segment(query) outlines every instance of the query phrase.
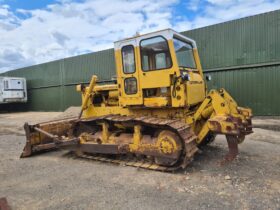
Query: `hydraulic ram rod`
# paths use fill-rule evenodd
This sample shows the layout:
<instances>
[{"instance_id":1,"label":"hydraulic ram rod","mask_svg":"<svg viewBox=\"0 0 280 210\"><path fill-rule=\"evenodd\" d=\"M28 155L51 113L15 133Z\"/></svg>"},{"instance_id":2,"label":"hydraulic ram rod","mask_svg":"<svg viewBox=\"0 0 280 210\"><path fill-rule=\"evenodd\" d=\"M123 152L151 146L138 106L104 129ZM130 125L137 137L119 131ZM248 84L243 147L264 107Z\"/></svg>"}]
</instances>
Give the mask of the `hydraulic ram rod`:
<instances>
[{"instance_id":1,"label":"hydraulic ram rod","mask_svg":"<svg viewBox=\"0 0 280 210\"><path fill-rule=\"evenodd\" d=\"M97 76L95 75L93 75L91 80L90 83L88 90L86 92L85 98L82 105L80 113L78 119L80 119L86 107L90 96L93 89L96 84L97 80Z\"/></svg>"}]
</instances>

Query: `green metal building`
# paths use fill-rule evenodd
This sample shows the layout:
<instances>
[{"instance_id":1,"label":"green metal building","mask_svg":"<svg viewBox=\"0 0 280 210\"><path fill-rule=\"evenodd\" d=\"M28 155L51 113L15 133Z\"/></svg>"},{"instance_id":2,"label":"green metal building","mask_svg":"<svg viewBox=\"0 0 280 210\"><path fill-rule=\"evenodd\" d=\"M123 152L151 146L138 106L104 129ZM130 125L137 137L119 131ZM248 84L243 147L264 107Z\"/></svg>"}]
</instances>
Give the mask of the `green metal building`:
<instances>
[{"instance_id":1,"label":"green metal building","mask_svg":"<svg viewBox=\"0 0 280 210\"><path fill-rule=\"evenodd\" d=\"M208 84L209 89L215 88L225 87L241 106L247 106L252 108L254 115L280 115L280 97L278 97L280 89L280 10L270 12L193 30L187 31L181 33L197 41L198 48L205 74L210 74L212 79ZM17 105L1 106L0 109L4 109L42 111L62 111L71 106L76 106L81 104L80 94L75 91L75 85L81 83L87 83L93 74L97 74L100 80L110 80L115 74L115 66L114 53L112 49L64 59L42 64L19 69L7 72L1 75L25 77L27 79L29 103Z\"/></svg>"}]
</instances>

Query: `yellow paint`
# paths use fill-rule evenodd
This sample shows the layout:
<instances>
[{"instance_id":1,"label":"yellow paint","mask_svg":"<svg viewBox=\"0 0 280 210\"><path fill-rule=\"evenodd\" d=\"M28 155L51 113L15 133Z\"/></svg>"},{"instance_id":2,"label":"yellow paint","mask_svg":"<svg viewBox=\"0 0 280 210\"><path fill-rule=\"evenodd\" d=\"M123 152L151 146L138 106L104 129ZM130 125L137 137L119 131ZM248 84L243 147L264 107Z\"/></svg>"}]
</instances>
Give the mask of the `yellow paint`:
<instances>
[{"instance_id":1,"label":"yellow paint","mask_svg":"<svg viewBox=\"0 0 280 210\"><path fill-rule=\"evenodd\" d=\"M82 106L82 109L86 109L85 108L88 102L89 98L92 93L92 91L95 85L97 80L97 76L93 75L88 89L87 89L85 98L84 99Z\"/></svg>"},{"instance_id":2,"label":"yellow paint","mask_svg":"<svg viewBox=\"0 0 280 210\"><path fill-rule=\"evenodd\" d=\"M159 135L157 141L157 146L163 154L172 154L174 152L178 151L180 149L176 142L176 141L172 135L169 131L162 131Z\"/></svg>"},{"instance_id":3,"label":"yellow paint","mask_svg":"<svg viewBox=\"0 0 280 210\"><path fill-rule=\"evenodd\" d=\"M102 142L107 143L109 139L110 134L109 133L109 127L108 123L102 123Z\"/></svg>"},{"instance_id":4,"label":"yellow paint","mask_svg":"<svg viewBox=\"0 0 280 210\"><path fill-rule=\"evenodd\" d=\"M166 97L154 97L152 98L144 98L144 106L147 107L163 107L168 105L170 100L170 98Z\"/></svg>"},{"instance_id":5,"label":"yellow paint","mask_svg":"<svg viewBox=\"0 0 280 210\"><path fill-rule=\"evenodd\" d=\"M133 151L137 151L140 145L142 136L141 131L141 126L139 125L135 125L134 127L133 142L130 146L130 150Z\"/></svg>"},{"instance_id":6,"label":"yellow paint","mask_svg":"<svg viewBox=\"0 0 280 210\"><path fill-rule=\"evenodd\" d=\"M186 90L187 96L187 105L191 106L199 103L205 99L205 85L203 80L200 74L190 72L191 81L188 81L186 85L187 86Z\"/></svg>"}]
</instances>

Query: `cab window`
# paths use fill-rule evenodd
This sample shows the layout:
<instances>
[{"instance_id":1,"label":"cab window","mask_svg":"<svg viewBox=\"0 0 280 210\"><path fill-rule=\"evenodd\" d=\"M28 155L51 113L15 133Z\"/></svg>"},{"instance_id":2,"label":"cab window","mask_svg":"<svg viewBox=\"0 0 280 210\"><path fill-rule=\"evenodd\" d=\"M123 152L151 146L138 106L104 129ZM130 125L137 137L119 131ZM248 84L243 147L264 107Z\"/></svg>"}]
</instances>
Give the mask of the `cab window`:
<instances>
[{"instance_id":1,"label":"cab window","mask_svg":"<svg viewBox=\"0 0 280 210\"><path fill-rule=\"evenodd\" d=\"M135 64L134 47L132 45L129 45L122 47L122 54L123 68L123 72L127 74L130 73L134 73L135 71Z\"/></svg>"},{"instance_id":2,"label":"cab window","mask_svg":"<svg viewBox=\"0 0 280 210\"><path fill-rule=\"evenodd\" d=\"M157 70L170 68L172 65L171 58L169 50L168 43L166 39L160 36L156 36L158 37L155 37L143 40L140 43L141 56L142 70L145 71Z\"/></svg>"},{"instance_id":3,"label":"cab window","mask_svg":"<svg viewBox=\"0 0 280 210\"><path fill-rule=\"evenodd\" d=\"M127 95L136 94L137 92L137 81L135 77L130 77L132 78L126 78L124 81L124 86L125 92Z\"/></svg>"},{"instance_id":4,"label":"cab window","mask_svg":"<svg viewBox=\"0 0 280 210\"><path fill-rule=\"evenodd\" d=\"M173 41L176 54L178 65L182 67L192 68L196 68L196 66L193 53L193 49L192 45L186 42L180 40L176 38L173 38Z\"/></svg>"}]
</instances>

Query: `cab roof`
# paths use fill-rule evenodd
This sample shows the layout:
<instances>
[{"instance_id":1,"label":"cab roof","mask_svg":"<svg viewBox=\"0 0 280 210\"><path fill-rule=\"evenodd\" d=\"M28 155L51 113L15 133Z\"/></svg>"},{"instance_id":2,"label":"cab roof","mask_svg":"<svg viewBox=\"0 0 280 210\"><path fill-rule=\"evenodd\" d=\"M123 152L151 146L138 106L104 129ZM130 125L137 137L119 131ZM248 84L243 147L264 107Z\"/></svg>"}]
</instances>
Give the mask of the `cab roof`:
<instances>
[{"instance_id":1,"label":"cab roof","mask_svg":"<svg viewBox=\"0 0 280 210\"><path fill-rule=\"evenodd\" d=\"M141 40L146 39L157 36L161 36L168 40L174 39L172 38L175 37L183 41L185 41L191 44L192 44L193 48L197 48L196 43L195 41L173 30L174 29L167 29L161 30L144 34L142 35L136 35L132 37L124 39L114 42L115 49L122 49L120 48L124 45L131 44L135 46L139 46L141 41Z\"/></svg>"}]
</instances>

